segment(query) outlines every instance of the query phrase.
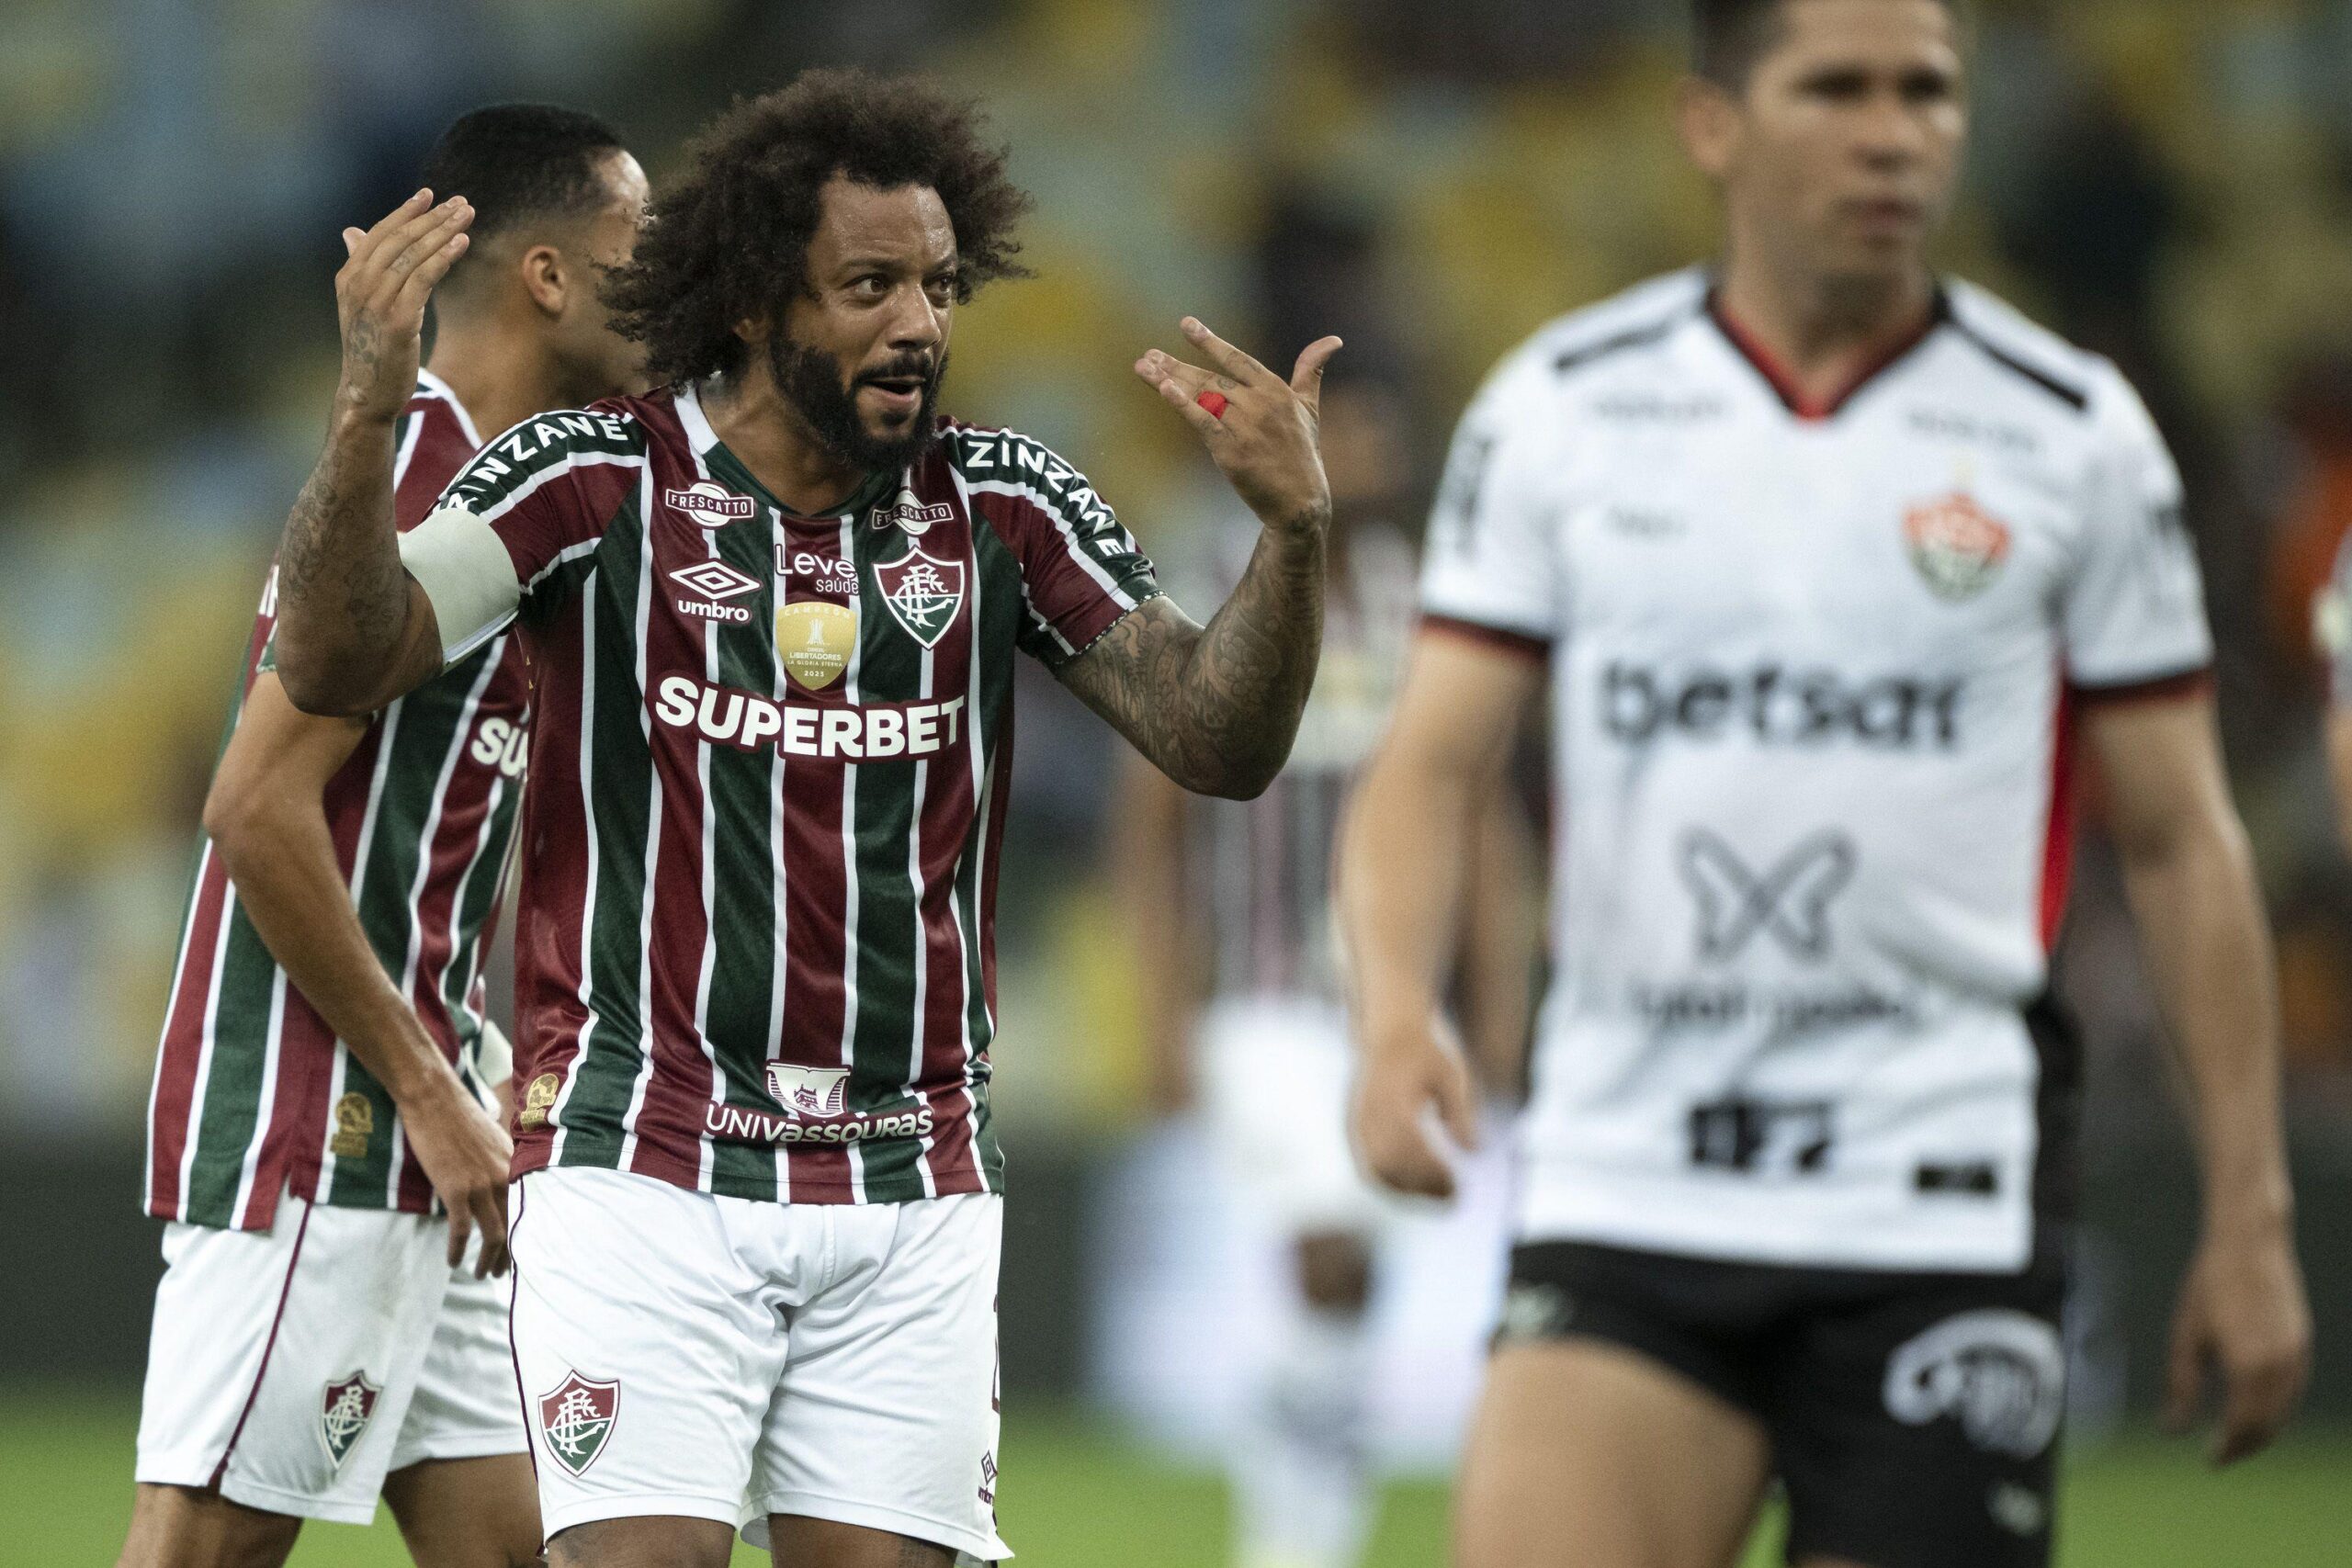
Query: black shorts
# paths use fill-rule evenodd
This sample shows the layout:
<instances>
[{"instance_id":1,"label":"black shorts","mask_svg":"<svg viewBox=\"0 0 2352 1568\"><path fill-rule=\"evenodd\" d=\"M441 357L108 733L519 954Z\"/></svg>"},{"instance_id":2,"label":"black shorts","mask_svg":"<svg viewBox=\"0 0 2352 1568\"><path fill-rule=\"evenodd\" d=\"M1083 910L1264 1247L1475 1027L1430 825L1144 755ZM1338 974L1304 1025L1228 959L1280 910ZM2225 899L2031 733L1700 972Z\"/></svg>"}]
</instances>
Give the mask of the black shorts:
<instances>
[{"instance_id":1,"label":"black shorts","mask_svg":"<svg viewBox=\"0 0 2352 1568\"><path fill-rule=\"evenodd\" d=\"M1882 1568L2043 1568L2050 1559L2056 1440L2064 1398L2063 1267L2051 1260L2018 1275L1887 1273L1732 1263L1555 1241L1517 1247L1498 1342L1589 1337L1641 1353L1751 1415L1765 1427L1790 1506L1789 1561L1824 1555Z\"/></svg>"}]
</instances>

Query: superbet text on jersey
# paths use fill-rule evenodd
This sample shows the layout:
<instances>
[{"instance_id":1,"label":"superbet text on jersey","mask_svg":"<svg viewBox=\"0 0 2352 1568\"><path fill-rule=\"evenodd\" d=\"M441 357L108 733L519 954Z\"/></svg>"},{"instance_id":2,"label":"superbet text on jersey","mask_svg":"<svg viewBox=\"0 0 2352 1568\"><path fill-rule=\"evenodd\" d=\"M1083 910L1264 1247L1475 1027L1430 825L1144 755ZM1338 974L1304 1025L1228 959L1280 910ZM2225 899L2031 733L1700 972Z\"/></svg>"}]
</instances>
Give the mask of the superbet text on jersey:
<instances>
[{"instance_id":1,"label":"superbet text on jersey","mask_svg":"<svg viewBox=\"0 0 2352 1568\"><path fill-rule=\"evenodd\" d=\"M834 514L803 518L781 507L715 436L690 388L529 420L491 442L402 550L435 606L451 657L517 618L539 682L518 923L518 1174L548 1166L616 1168L729 1196L804 1202L883 1202L997 1189L1001 1166L989 1122L996 863L1011 756L1013 653L1065 662L1157 590L1149 564L1084 479L1034 440L947 423L929 456L908 472L881 474Z\"/></svg>"},{"instance_id":2,"label":"superbet text on jersey","mask_svg":"<svg viewBox=\"0 0 2352 1568\"><path fill-rule=\"evenodd\" d=\"M1521 1234L1736 1259L1832 1267L2010 1271L2024 1266L2064 1192L2079 1068L2043 995L2069 861L2068 721L2080 704L2201 679L2211 654L2176 471L2139 400L2111 365L2065 345L1975 289L1950 286L1926 332L1834 407L1804 407L1691 273L1663 279L1548 328L1502 366L1463 423L1432 529L1423 599L1433 621L1548 659L1561 830L1555 870L1555 963L1526 1123Z\"/></svg>"}]
</instances>

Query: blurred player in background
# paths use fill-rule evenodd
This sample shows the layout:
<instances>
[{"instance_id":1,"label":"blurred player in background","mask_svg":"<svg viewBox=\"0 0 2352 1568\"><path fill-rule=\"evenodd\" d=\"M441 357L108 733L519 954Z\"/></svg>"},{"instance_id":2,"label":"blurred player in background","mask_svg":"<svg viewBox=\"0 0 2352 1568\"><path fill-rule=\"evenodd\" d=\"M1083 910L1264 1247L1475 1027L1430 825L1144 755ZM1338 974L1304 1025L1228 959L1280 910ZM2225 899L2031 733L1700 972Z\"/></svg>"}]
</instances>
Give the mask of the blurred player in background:
<instances>
[{"instance_id":1,"label":"blurred player in background","mask_svg":"<svg viewBox=\"0 0 2352 1568\"><path fill-rule=\"evenodd\" d=\"M1524 1124L1514 1279L1459 1498L1464 1568L1719 1568L1735 1561L1772 1476L1786 1483L1792 1562L1882 1568L1978 1568L2047 1562L2064 1368L2059 1325L2080 1063L2046 987L2071 851L2069 772L2078 739L2097 766L2130 897L2195 1097L2205 1222L2177 1312L2171 1415L2192 1418L2210 1367L2223 1384L2218 1461L2253 1453L2287 1420L2308 1372L2309 1322L2290 1235L2268 939L2216 739L2201 596L2173 461L2121 375L1964 284L1939 285L1925 253L1953 191L1966 125L1962 17L1944 0L1702 0L1680 130L1724 203L1729 240L1720 269L1670 276L1548 327L1504 363L1464 420L1428 547L1427 629L1348 834L1342 883L1365 1066L1354 1128L1372 1168L1408 1190L1446 1184L1421 1116L1467 1117L1464 1066L1431 1025L1474 813L1548 671L1562 833L1555 870L1556 961Z\"/></svg>"},{"instance_id":2,"label":"blurred player in background","mask_svg":"<svg viewBox=\"0 0 2352 1568\"><path fill-rule=\"evenodd\" d=\"M1147 766L1128 766L1121 805L1120 893L1136 923L1140 1012L1151 1031L1156 1096L1165 1111L1198 1104L1244 1223L1280 1234L1298 1299L1251 1381L1228 1457L1237 1500L1238 1568L1343 1568L1358 1557L1373 1515L1367 1327L1377 1236L1392 1210L1358 1174L1345 1139L1345 1113L1353 1065L1346 1036L1329 882L1342 798L1385 727L1417 607L1414 548L1394 521L1407 491L1409 429L1395 386L1338 367L1325 382L1320 438L1334 503L1323 654L1290 763L1263 796L1239 803L1192 796ZM1499 1096L1517 1083L1523 1055L1534 952L1533 847L1521 813L1500 800L1482 822L1462 978L1467 1032L1485 1088ZM1187 539L1190 559L1159 555L1162 581L1188 597L1214 603L1237 582L1254 544L1254 521L1237 513Z\"/></svg>"},{"instance_id":3,"label":"blurred player in background","mask_svg":"<svg viewBox=\"0 0 2352 1568\"><path fill-rule=\"evenodd\" d=\"M519 1023L531 1072L519 1119L514 1351L531 1411L543 1513L557 1564L724 1564L735 1528L800 1568L899 1568L998 1557L995 1355L1001 1160L989 1119L995 863L1011 751L1012 661L1025 650L1186 788L1244 797L1265 789L1286 757L1317 660L1329 499L1316 446L1317 382L1337 339L1310 345L1287 382L1188 320L1208 371L1153 352L1135 368L1189 423L1262 525L1250 570L1205 629L1159 594L1149 562L1080 474L1032 439L936 415L955 308L982 284L1016 273L1013 226L1028 204L965 106L920 79L817 71L717 120L609 296L668 389L524 423L492 441L417 532L393 528L391 422L429 288L463 237L463 209L411 202L360 240L346 276L345 387L327 451L286 530L279 638L288 693L310 709L368 710L519 623L538 679L519 920Z\"/></svg>"},{"instance_id":4,"label":"blurred player in background","mask_svg":"<svg viewBox=\"0 0 2352 1568\"><path fill-rule=\"evenodd\" d=\"M315 718L289 704L274 668L275 568L249 644L241 700L206 803L204 845L171 996L151 1102L147 1205L168 1226L138 1446L138 1492L123 1563L250 1567L284 1562L304 1517L368 1524L382 1494L420 1564L493 1568L537 1560L539 1534L526 1439L506 1342L504 1189L510 1148L494 1098L510 1073L480 978L511 855L530 710L528 667L506 637L490 638L436 679L361 717ZM465 115L440 138L424 172L432 187L472 204L474 242L442 288L431 362L392 389L391 522L411 529L492 431L530 413L633 389L641 354L612 330L597 294L600 270L628 258L647 193L643 174L609 126L565 108L514 104Z\"/></svg>"}]
</instances>

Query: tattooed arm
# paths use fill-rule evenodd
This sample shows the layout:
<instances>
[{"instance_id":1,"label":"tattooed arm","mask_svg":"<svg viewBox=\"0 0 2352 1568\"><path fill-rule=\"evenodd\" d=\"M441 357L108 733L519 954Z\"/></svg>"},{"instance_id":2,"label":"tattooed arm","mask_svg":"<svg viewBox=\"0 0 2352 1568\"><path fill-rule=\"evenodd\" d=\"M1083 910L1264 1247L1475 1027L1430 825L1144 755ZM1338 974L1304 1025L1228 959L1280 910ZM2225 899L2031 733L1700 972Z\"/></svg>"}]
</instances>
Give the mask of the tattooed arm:
<instances>
[{"instance_id":1,"label":"tattooed arm","mask_svg":"<svg viewBox=\"0 0 2352 1568\"><path fill-rule=\"evenodd\" d=\"M432 288L465 248L471 209L460 197L435 206L423 190L371 230L345 231L349 258L335 280L343 341L343 369L325 450L288 517L279 552L276 662L281 682L294 705L311 713L346 716L371 712L439 671L443 654L432 604L401 565L394 517L394 431L417 378L424 309Z\"/></svg>"},{"instance_id":2,"label":"tattooed arm","mask_svg":"<svg viewBox=\"0 0 2352 1568\"><path fill-rule=\"evenodd\" d=\"M1164 595L1146 601L1061 672L1064 683L1175 783L1198 794L1248 799L1263 792L1286 762L1316 671L1321 642L1324 540L1319 529L1290 538L1268 529L1236 592L1204 628Z\"/></svg>"},{"instance_id":3,"label":"tattooed arm","mask_svg":"<svg viewBox=\"0 0 2352 1568\"><path fill-rule=\"evenodd\" d=\"M1060 672L1063 682L1175 782L1198 793L1245 799L1263 792L1287 760L1319 660L1329 496L1317 443L1322 369L1341 345L1337 338L1322 338L1301 354L1288 383L1190 317L1182 330L1223 372L1209 372L1153 350L1136 362L1135 370L1186 418L1241 498L1265 525L1249 567L1232 595L1203 628L1165 597L1149 598ZM1224 400L1215 415L1195 400L1212 391Z\"/></svg>"}]
</instances>

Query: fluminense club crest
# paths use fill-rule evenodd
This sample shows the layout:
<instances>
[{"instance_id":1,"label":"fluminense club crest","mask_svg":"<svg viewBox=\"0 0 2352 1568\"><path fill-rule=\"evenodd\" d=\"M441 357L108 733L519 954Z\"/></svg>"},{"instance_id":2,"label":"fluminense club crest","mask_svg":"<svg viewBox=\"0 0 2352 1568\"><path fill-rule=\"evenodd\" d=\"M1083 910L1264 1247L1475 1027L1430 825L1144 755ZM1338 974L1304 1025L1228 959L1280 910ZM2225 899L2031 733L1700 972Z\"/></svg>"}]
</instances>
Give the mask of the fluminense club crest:
<instances>
[{"instance_id":1,"label":"fluminense club crest","mask_svg":"<svg viewBox=\"0 0 2352 1568\"><path fill-rule=\"evenodd\" d=\"M338 1470L362 1436L375 1410L381 1390L368 1381L363 1371L355 1371L345 1378L325 1385L320 1429L321 1437L333 1463Z\"/></svg>"},{"instance_id":2,"label":"fluminense club crest","mask_svg":"<svg viewBox=\"0 0 2352 1568\"><path fill-rule=\"evenodd\" d=\"M573 1371L553 1390L538 1398L537 1404L543 1440L549 1456L574 1476L582 1474L594 1461L608 1439L616 1419L619 1388L618 1381L603 1382L588 1379Z\"/></svg>"},{"instance_id":3,"label":"fluminense club crest","mask_svg":"<svg viewBox=\"0 0 2352 1568\"><path fill-rule=\"evenodd\" d=\"M2011 530L1965 492L1957 493L1912 510L1905 519L1905 533L1912 561L1932 592L1950 602L1964 601L1984 591L1998 575L2010 550Z\"/></svg>"},{"instance_id":4,"label":"fluminense club crest","mask_svg":"<svg viewBox=\"0 0 2352 1568\"><path fill-rule=\"evenodd\" d=\"M964 600L965 563L934 558L917 547L897 561L874 567L874 573L885 601L898 623L924 648L935 648L956 618Z\"/></svg>"},{"instance_id":5,"label":"fluminense club crest","mask_svg":"<svg viewBox=\"0 0 2352 1568\"><path fill-rule=\"evenodd\" d=\"M790 1115L836 1119L845 1113L847 1082L851 1071L845 1067L816 1068L773 1061L766 1064L766 1078L771 1094Z\"/></svg>"}]
</instances>

